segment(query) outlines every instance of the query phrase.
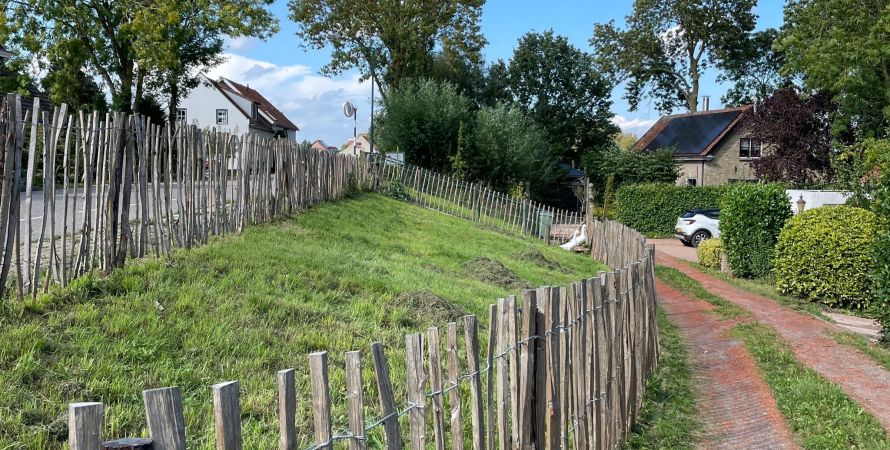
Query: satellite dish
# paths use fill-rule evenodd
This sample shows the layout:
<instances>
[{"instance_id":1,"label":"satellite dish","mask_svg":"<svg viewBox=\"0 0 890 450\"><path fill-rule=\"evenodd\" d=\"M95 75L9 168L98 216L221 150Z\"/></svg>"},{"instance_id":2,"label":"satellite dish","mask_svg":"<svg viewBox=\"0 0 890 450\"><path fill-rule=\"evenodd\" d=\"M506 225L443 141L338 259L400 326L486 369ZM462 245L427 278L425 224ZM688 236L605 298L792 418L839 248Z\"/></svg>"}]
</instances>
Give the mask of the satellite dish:
<instances>
[{"instance_id":1,"label":"satellite dish","mask_svg":"<svg viewBox=\"0 0 890 450\"><path fill-rule=\"evenodd\" d=\"M346 117L352 117L354 116L356 112L356 108L355 107L350 101L346 101L343 105L343 112Z\"/></svg>"}]
</instances>

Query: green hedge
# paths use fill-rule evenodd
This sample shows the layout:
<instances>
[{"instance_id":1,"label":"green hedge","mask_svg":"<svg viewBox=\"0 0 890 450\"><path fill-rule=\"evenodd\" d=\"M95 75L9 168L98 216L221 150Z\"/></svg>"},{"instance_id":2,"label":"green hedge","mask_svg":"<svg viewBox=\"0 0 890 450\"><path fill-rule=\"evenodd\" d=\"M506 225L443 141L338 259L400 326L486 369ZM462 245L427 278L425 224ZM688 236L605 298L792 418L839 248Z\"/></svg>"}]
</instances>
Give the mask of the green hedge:
<instances>
[{"instance_id":1,"label":"green hedge","mask_svg":"<svg viewBox=\"0 0 890 450\"><path fill-rule=\"evenodd\" d=\"M768 184L740 183L729 186L722 199L720 224L721 238L731 271L736 277L760 277L769 273L772 267L774 249L779 233L792 213L791 206L783 185L774 183Z\"/></svg>"},{"instance_id":2,"label":"green hedge","mask_svg":"<svg viewBox=\"0 0 890 450\"><path fill-rule=\"evenodd\" d=\"M672 234L678 218L686 210L696 208L718 208L725 188L721 186L695 187L682 186L666 183L641 184L623 185L615 193L617 219L624 224L641 232L650 237L666 236Z\"/></svg>"},{"instance_id":3,"label":"green hedge","mask_svg":"<svg viewBox=\"0 0 890 450\"><path fill-rule=\"evenodd\" d=\"M697 255L700 264L706 267L717 270L721 269L721 261L723 249L721 239L707 239L700 243L697 249Z\"/></svg>"},{"instance_id":4,"label":"green hedge","mask_svg":"<svg viewBox=\"0 0 890 450\"><path fill-rule=\"evenodd\" d=\"M874 265L873 252L877 230L877 216L868 210L846 206L835 206L811 209L792 218L781 231L775 250L774 273L777 287L780 292L831 306L862 308L868 307L873 297L871 274Z\"/></svg>"}]
</instances>

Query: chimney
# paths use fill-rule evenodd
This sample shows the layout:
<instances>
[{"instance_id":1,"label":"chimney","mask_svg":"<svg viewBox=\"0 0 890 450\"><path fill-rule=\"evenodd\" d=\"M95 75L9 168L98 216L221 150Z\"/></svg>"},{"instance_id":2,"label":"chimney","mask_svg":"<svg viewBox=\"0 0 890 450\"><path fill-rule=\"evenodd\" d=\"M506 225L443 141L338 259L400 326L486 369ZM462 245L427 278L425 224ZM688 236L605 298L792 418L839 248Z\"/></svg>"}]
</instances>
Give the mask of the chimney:
<instances>
[{"instance_id":1,"label":"chimney","mask_svg":"<svg viewBox=\"0 0 890 450\"><path fill-rule=\"evenodd\" d=\"M709 104L710 96L703 96L703 102L702 111L708 111L709 109Z\"/></svg>"}]
</instances>

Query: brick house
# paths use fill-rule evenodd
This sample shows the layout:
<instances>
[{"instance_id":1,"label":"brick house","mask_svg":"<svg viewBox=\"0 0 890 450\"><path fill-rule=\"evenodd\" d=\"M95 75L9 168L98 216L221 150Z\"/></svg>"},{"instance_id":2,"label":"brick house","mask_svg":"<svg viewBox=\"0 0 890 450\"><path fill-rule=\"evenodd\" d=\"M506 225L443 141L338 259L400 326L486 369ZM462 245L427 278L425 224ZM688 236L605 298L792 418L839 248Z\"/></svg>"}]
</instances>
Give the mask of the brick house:
<instances>
[{"instance_id":1,"label":"brick house","mask_svg":"<svg viewBox=\"0 0 890 450\"><path fill-rule=\"evenodd\" d=\"M674 156L680 166L680 174L676 183L698 186L717 185L740 181L752 181L756 179L751 164L761 156L762 149L759 141L746 136L739 125L743 114L752 107L745 106L741 107L665 116L661 117L637 142L634 147L639 150L650 151L669 148L673 150Z\"/></svg>"}]
</instances>

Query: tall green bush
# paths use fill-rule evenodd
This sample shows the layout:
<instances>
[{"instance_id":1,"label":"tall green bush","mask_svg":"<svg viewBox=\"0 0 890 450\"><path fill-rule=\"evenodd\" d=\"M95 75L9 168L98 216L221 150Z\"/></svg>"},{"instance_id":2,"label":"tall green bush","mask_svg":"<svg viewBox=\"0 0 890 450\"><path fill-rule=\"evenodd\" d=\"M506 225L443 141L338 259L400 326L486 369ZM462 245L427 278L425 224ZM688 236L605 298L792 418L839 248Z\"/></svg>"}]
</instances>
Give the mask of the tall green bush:
<instances>
[{"instance_id":1,"label":"tall green bush","mask_svg":"<svg viewBox=\"0 0 890 450\"><path fill-rule=\"evenodd\" d=\"M720 206L721 199L725 188L721 186L698 187L680 186L670 183L626 184L618 188L615 194L616 210L616 218L621 222L651 237L672 235L678 217L687 210L698 208L715 208Z\"/></svg>"},{"instance_id":2,"label":"tall green bush","mask_svg":"<svg viewBox=\"0 0 890 450\"><path fill-rule=\"evenodd\" d=\"M858 309L868 307L874 295L871 279L871 272L874 261L872 255L878 221L875 214L865 209L846 206L835 206L811 209L790 219L780 233L775 251L774 270L776 285L780 292L831 306L849 307Z\"/></svg>"},{"instance_id":3,"label":"tall green bush","mask_svg":"<svg viewBox=\"0 0 890 450\"><path fill-rule=\"evenodd\" d=\"M760 277L769 273L772 267L774 248L780 231L792 214L790 203L782 184L765 184L741 183L729 185L721 202L721 211L720 228L723 245L732 273L739 277Z\"/></svg>"}]
</instances>

